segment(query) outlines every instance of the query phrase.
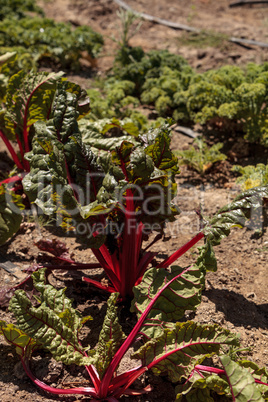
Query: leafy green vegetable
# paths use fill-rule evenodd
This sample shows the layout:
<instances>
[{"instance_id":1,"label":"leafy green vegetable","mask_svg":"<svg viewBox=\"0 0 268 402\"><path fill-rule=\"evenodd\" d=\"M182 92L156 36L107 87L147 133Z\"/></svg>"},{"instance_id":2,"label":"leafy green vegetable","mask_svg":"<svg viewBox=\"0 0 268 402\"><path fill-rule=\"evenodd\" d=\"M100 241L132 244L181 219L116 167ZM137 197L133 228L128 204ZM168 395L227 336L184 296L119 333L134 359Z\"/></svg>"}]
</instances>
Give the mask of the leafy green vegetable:
<instances>
[{"instance_id":1,"label":"leafy green vegetable","mask_svg":"<svg viewBox=\"0 0 268 402\"><path fill-rule=\"evenodd\" d=\"M201 301L202 279L204 272L196 265L186 270L178 266L172 266L170 275L164 270L149 269L144 275L142 282L133 289L134 293L134 299L132 302L132 311L135 311L139 317L141 316L160 289L164 287L166 282L169 281L176 276L177 278L162 294L155 303L153 308L147 316L144 326L142 330L148 338L152 338L163 331L166 322L174 322L180 320L184 315L186 309L195 310ZM175 293L177 297L172 297Z\"/></svg>"},{"instance_id":2,"label":"leafy green vegetable","mask_svg":"<svg viewBox=\"0 0 268 402\"><path fill-rule=\"evenodd\" d=\"M16 57L16 52L7 52L1 55L0 56L0 102L3 102L4 100L5 95L8 82L8 79L9 75L6 70L8 64L10 64ZM0 51L2 54L1 50Z\"/></svg>"},{"instance_id":3,"label":"leafy green vegetable","mask_svg":"<svg viewBox=\"0 0 268 402\"><path fill-rule=\"evenodd\" d=\"M241 174L242 176L237 178L236 182L241 185L242 190L247 190L256 187L261 186L268 185L268 165L265 165L260 163L255 166L252 165L248 165L244 167L237 165L233 166L232 170Z\"/></svg>"},{"instance_id":4,"label":"leafy green vegetable","mask_svg":"<svg viewBox=\"0 0 268 402\"><path fill-rule=\"evenodd\" d=\"M33 273L34 286L40 293L34 306L23 290L17 290L10 303L10 307L17 320L17 326L0 321L0 334L4 336L7 342L15 346L28 376L43 390L56 394L77 394L88 395L99 401L109 400L116 401L123 395L139 395L150 391L150 386L140 390L133 390L129 387L141 374L150 369L157 375L167 374L171 381L181 383L176 389L178 401L184 394L189 402L198 396L202 400L212 401L210 392L234 396L232 400L263 400L262 396L266 393L268 385L258 378L266 379L267 375L266 371L249 362L236 363L227 355L221 355L221 351L240 344L238 338L228 330L221 328L217 325L202 325L190 321L184 322L172 322L178 317L168 313L184 298L185 278L191 283L193 272L191 267L184 269L177 267L171 267L171 272L164 277L161 271L151 268L155 281L151 284L155 289L148 298L146 304L139 302L140 294L135 292L134 305L141 307L137 323L126 338L117 319L117 311L116 302L119 294L112 294L108 301L107 312L96 349L89 351L89 357L79 341L79 331L83 323L91 317L82 318L80 313L73 309L70 301L65 294L65 289L57 290L45 283L45 269ZM43 347L52 354L55 359L66 364L85 365L93 386L65 389L51 387L37 379L31 371L29 363L32 351ZM131 358L139 360L140 364L136 367L117 375L118 365L127 351L141 334L144 342L133 354ZM204 359L219 354L225 370L201 365ZM201 275L197 275L198 269L194 275L197 288L201 286ZM162 322L157 323L152 318L157 310L160 314ZM148 278L140 283L139 288L143 287L148 290ZM195 291L187 296L188 301L195 300ZM189 305L190 309L195 308L199 301L198 299ZM144 327L152 335L148 337L144 331ZM153 330L155 326L159 326L158 334Z\"/></svg>"},{"instance_id":5,"label":"leafy green vegetable","mask_svg":"<svg viewBox=\"0 0 268 402\"><path fill-rule=\"evenodd\" d=\"M77 122L79 114L79 98L82 92L73 84L58 81L52 104L49 120L36 122L33 129L32 150L27 155L31 170L23 179L24 190L31 201L35 203L44 214L57 219L57 223L68 230L75 230L77 235L80 236L79 227L83 229L81 236L93 250L95 255L107 273L114 287L124 297L132 294L132 288L141 277L154 255L151 251L142 255L142 242L154 230L162 231L167 221L173 221L178 211L172 200L176 193L175 174L178 170L176 157L170 152L170 131L168 126L151 131L147 137L138 138L135 126L127 122L122 125L116 118L102 128L103 133L115 128L130 134L120 137L99 139L90 135L92 131L87 132L90 125L81 123L85 145ZM111 156L97 158L87 144L92 144L101 149L113 149ZM142 229L146 227L147 231L145 236ZM148 141L149 136L154 140L154 145L152 140ZM126 272L131 272L130 277ZM157 227L151 226L155 223Z\"/></svg>"},{"instance_id":6,"label":"leafy green vegetable","mask_svg":"<svg viewBox=\"0 0 268 402\"><path fill-rule=\"evenodd\" d=\"M223 143L219 143L215 144L210 147L208 147L206 143L201 138L197 138L193 141L195 146L191 146L188 150L180 151L174 151L175 155L179 157L178 161L179 165L186 165L203 175L211 168L214 163L225 160L228 157L219 151L223 147Z\"/></svg>"},{"instance_id":7,"label":"leafy green vegetable","mask_svg":"<svg viewBox=\"0 0 268 402\"><path fill-rule=\"evenodd\" d=\"M268 197L268 186L261 187L257 187L246 191L237 196L234 201L221 208L215 216L208 222L204 229L204 233L211 242L212 245L217 245L224 237L228 236L232 227L243 227L247 221L252 217L255 211L263 207L263 203Z\"/></svg>"},{"instance_id":8,"label":"leafy green vegetable","mask_svg":"<svg viewBox=\"0 0 268 402\"><path fill-rule=\"evenodd\" d=\"M230 356L226 355L220 357L221 361L225 370L228 381L232 394L233 400L240 402L241 401L260 401L260 402L264 400L260 392L256 386L254 378L251 375L248 370L240 366L235 362L231 360Z\"/></svg>"},{"instance_id":9,"label":"leafy green vegetable","mask_svg":"<svg viewBox=\"0 0 268 402\"><path fill-rule=\"evenodd\" d=\"M119 88L119 84L125 80L135 82L136 86L132 94L140 99L142 103L152 105L161 116L171 116L175 119L185 123L198 122L204 125L219 123L221 127L227 126L230 121L238 122L247 139L252 142L260 142L267 146L267 112L268 64L256 65L250 62L245 71L236 66L224 66L217 70L211 70L202 74L195 74L182 58L171 54L166 51L152 51L140 56L135 63L128 63L123 66L114 66L112 78L108 79ZM124 94L117 89L113 94L114 99L122 99Z\"/></svg>"},{"instance_id":10,"label":"leafy green vegetable","mask_svg":"<svg viewBox=\"0 0 268 402\"><path fill-rule=\"evenodd\" d=\"M36 1L34 0L1 0L0 3L0 21L5 19L7 16L10 18L20 19L34 12L42 16L44 15L44 13L42 9L36 5Z\"/></svg>"},{"instance_id":11,"label":"leafy green vegetable","mask_svg":"<svg viewBox=\"0 0 268 402\"><path fill-rule=\"evenodd\" d=\"M62 23L58 23L51 19L36 17L26 17L18 20L14 18L7 17L0 22L0 47L16 47L23 48L25 53L30 53L37 63L47 59L63 68L70 68L76 71L79 67L79 59L82 57L81 52L86 52L89 58L94 59L98 54L103 44L103 39L101 35L97 33L91 28L87 26L80 26L73 30L70 24Z\"/></svg>"}]
</instances>

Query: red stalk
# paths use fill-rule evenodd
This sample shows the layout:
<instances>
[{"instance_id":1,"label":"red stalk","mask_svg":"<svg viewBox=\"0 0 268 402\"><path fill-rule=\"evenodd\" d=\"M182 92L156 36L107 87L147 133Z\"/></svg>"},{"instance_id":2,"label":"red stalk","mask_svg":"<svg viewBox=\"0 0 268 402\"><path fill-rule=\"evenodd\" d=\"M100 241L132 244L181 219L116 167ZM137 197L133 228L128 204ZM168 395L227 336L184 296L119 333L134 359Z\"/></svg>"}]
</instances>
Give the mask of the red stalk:
<instances>
[{"instance_id":1,"label":"red stalk","mask_svg":"<svg viewBox=\"0 0 268 402\"><path fill-rule=\"evenodd\" d=\"M72 265L58 265L54 264L50 265L44 265L43 267L51 270L54 269L69 270L88 269L94 269L103 267L98 263L87 264L77 263L76 265L76 263Z\"/></svg>"},{"instance_id":2,"label":"red stalk","mask_svg":"<svg viewBox=\"0 0 268 402\"><path fill-rule=\"evenodd\" d=\"M132 289L137 279L138 267L138 261L141 247L142 235L142 230L144 224L140 223L137 228L137 222L135 216L135 210L132 191L129 187L126 192L126 199L125 222L123 237L121 259L120 257L121 269L121 289L120 293L123 298L132 295Z\"/></svg>"},{"instance_id":3,"label":"red stalk","mask_svg":"<svg viewBox=\"0 0 268 402\"><path fill-rule=\"evenodd\" d=\"M113 265L110 266L106 261L106 260L103 255L102 252L105 252L105 256L109 255L110 259L111 259L106 246L102 245L99 249L91 249L97 259L100 263L103 268L110 279L116 291L119 291L120 287L120 281L116 275L113 268Z\"/></svg>"},{"instance_id":4,"label":"red stalk","mask_svg":"<svg viewBox=\"0 0 268 402\"><path fill-rule=\"evenodd\" d=\"M98 288L102 290L104 290L108 292L112 293L116 292L115 288L111 287L112 286L107 286L103 285L99 282L91 279L90 278L82 277L82 280L88 283L93 285Z\"/></svg>"},{"instance_id":5,"label":"red stalk","mask_svg":"<svg viewBox=\"0 0 268 402\"><path fill-rule=\"evenodd\" d=\"M22 144L19 138L17 133L14 135L16 135L16 139L19 146L21 157L22 163L25 171L28 172L30 171L30 165L28 161L24 158L24 153L26 152L24 152Z\"/></svg>"},{"instance_id":6,"label":"red stalk","mask_svg":"<svg viewBox=\"0 0 268 402\"><path fill-rule=\"evenodd\" d=\"M119 392L115 392L115 396L118 397L124 394L125 392L134 381L142 374L146 371L147 371L147 367L141 367L133 370L132 372L129 371L125 374L128 374L127 381L122 388L119 388ZM116 388L118 389L118 385Z\"/></svg>"},{"instance_id":7,"label":"red stalk","mask_svg":"<svg viewBox=\"0 0 268 402\"><path fill-rule=\"evenodd\" d=\"M89 365L85 366L88 373L91 379L96 390L97 392L98 390L101 382L99 376L99 375L96 369L93 365ZM85 354L87 357L86 351Z\"/></svg>"},{"instance_id":8,"label":"red stalk","mask_svg":"<svg viewBox=\"0 0 268 402\"><path fill-rule=\"evenodd\" d=\"M12 177L11 177L4 180L0 181L0 187L3 184L13 183L14 182L21 181L23 177L23 175L17 175Z\"/></svg>"},{"instance_id":9,"label":"red stalk","mask_svg":"<svg viewBox=\"0 0 268 402\"><path fill-rule=\"evenodd\" d=\"M222 375L226 375L226 374L225 370L220 369L213 367L200 365L196 365L194 369L194 370L203 371L207 372L214 373L220 376ZM268 386L268 384L261 381L257 379L255 379L255 381L256 383Z\"/></svg>"},{"instance_id":10,"label":"red stalk","mask_svg":"<svg viewBox=\"0 0 268 402\"><path fill-rule=\"evenodd\" d=\"M126 381L133 372L135 373L140 369L143 367L140 364L139 366L131 369L113 378L109 387L109 391L111 391L115 390L120 387L124 385Z\"/></svg>"},{"instance_id":11,"label":"red stalk","mask_svg":"<svg viewBox=\"0 0 268 402\"><path fill-rule=\"evenodd\" d=\"M21 361L24 369L29 378L37 385L42 389L47 392L51 392L50 393L59 395L60 394L72 394L89 395L93 397L97 397L97 394L95 388L91 387L82 387L66 389L55 388L48 385L43 382L34 376L29 367L29 365L27 361L25 361L21 356Z\"/></svg>"},{"instance_id":12,"label":"red stalk","mask_svg":"<svg viewBox=\"0 0 268 402\"><path fill-rule=\"evenodd\" d=\"M24 170L24 168L17 155L12 145L8 139L6 137L2 131L0 129L0 136L8 149L8 150L10 153L14 162L18 168L18 169L23 170Z\"/></svg>"},{"instance_id":13,"label":"red stalk","mask_svg":"<svg viewBox=\"0 0 268 402\"><path fill-rule=\"evenodd\" d=\"M200 232L189 241L186 244L181 247L169 257L165 260L159 264L158 263L157 268L166 268L176 261L176 260L186 252L192 247L200 240L204 237L204 233Z\"/></svg>"},{"instance_id":14,"label":"red stalk","mask_svg":"<svg viewBox=\"0 0 268 402\"><path fill-rule=\"evenodd\" d=\"M135 286L139 284L148 266L153 259L158 253L159 252L146 252L142 257L139 262L138 267L138 272L137 279L135 285Z\"/></svg>"}]
</instances>

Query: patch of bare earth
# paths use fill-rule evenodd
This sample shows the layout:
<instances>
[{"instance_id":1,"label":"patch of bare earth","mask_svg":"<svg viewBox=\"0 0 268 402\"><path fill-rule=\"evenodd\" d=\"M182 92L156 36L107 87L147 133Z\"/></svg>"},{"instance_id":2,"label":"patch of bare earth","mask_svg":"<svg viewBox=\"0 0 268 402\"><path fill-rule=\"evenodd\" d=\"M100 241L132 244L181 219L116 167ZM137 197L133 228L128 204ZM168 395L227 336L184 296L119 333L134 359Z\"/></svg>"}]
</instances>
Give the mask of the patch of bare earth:
<instances>
[{"instance_id":1,"label":"patch of bare earth","mask_svg":"<svg viewBox=\"0 0 268 402\"><path fill-rule=\"evenodd\" d=\"M242 346L251 348L248 356L260 366L267 366L268 356L268 307L267 294L268 278L267 271L268 241L267 226L263 223L263 235L259 238L255 232L259 224L253 220L247 229L237 229L215 249L218 262L218 272L207 274L206 285L201 304L196 313L189 313L189 319L208 324L218 323L236 333L240 333ZM230 9L227 0L214 1L210 0L182 1L166 0L126 0L128 4L138 11L176 22L233 36L267 42L268 8L264 5ZM228 164L235 161L229 158L227 162L219 165L204 178L184 167L178 178L178 194L176 200L181 210L178 220L167 228L167 236L171 237L167 242L155 245L155 249L160 252L159 259L173 252L193 236L199 228L199 221L196 212L201 205L205 215L211 215L237 195L239 191L234 184L234 177L229 171ZM193 67L203 71L229 63L242 66L249 62L263 62L268 60L268 50L254 45L249 49L225 41L217 48L212 47L196 48L183 45L181 39L186 33L150 22L144 22L140 30L131 41L132 46L140 45L147 51L151 49L167 49L186 58ZM111 0L55 0L41 2L48 16L59 21L68 21L74 24L88 24L105 36L106 45L98 62L98 71L104 72L111 67L116 47L110 37L118 35L119 20L115 12L120 8ZM48 260L33 243L43 237L59 238L33 222L25 221L18 234L0 249L0 264L8 262L10 271L0 267L0 279L2 286L13 286L21 281L26 275L22 270L34 263ZM24 401L29 402L91 400L83 396L57 396L49 395L38 389L25 375L14 349L2 341L0 345L0 402ZM67 295L74 298L75 305L84 315L92 315L94 320L87 323L82 333L82 342L95 346L105 312L107 295L81 282L82 271L66 272L62 271L50 275L50 282L57 286L67 286ZM45 352L40 357L34 357L33 369L38 377L53 386L64 387L89 385L85 370L72 367L66 367L54 361ZM150 383L155 388L150 394L139 397L123 397L122 401L150 402L157 401L169 402L175 400L174 386L163 377L155 377L147 373L136 383L137 389ZM67 245L76 260L82 262L94 262L94 255L70 237L60 237ZM125 333L129 332L134 322L134 317L128 313L126 307L121 306L118 311ZM266 154L256 153L250 145L246 156L236 155L235 163L240 163L243 158L257 161ZM182 135L174 134L173 145L174 149L186 146L192 141ZM3 173L9 167L8 156L0 142L1 161L0 168ZM188 266L196 256L196 248L185 254L178 264ZM72 77L85 87L90 85L90 78L84 75ZM96 279L104 278L101 270L82 272ZM0 312L0 318L8 321L13 318L5 307ZM127 355L120 369L126 369L134 364Z\"/></svg>"}]
</instances>

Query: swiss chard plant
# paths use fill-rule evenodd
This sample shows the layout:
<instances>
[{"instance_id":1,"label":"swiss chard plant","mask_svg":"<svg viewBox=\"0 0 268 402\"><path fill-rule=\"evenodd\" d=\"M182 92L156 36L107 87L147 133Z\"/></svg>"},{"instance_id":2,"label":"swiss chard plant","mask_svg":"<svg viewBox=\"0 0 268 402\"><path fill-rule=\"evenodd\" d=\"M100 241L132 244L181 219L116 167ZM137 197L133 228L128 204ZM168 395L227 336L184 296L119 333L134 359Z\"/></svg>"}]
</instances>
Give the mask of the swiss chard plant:
<instances>
[{"instance_id":1,"label":"swiss chard plant","mask_svg":"<svg viewBox=\"0 0 268 402\"><path fill-rule=\"evenodd\" d=\"M194 401L199 400L213 401L213 395L224 395L226 401L263 401L268 394L268 375L267 370L259 368L250 361L234 361L232 350L239 347L239 338L233 333L216 325L202 325L192 321L181 321L186 310L195 310L200 303L205 271L204 258L199 258L196 264L185 269L178 266L172 266L169 272L152 268L146 272L141 283L134 288L134 297L131 310L137 314L137 322L127 337L124 333L117 317L117 293L112 294L108 301L107 311L96 347L92 350L89 345L83 345L79 338L79 331L90 317L84 317L72 307L71 300L66 297L65 289L57 290L45 282L45 271L40 270L32 275L35 287L39 294L35 301L30 299L23 290L17 290L10 303L10 308L17 321L16 325L0 321L0 333L8 343L15 346L27 375L40 388L52 394L77 394L90 396L93 401L106 401L115 402L123 395L138 395L150 392L152 388L148 385L142 389L131 388L135 380L150 370L156 375L166 375L170 381L177 383L176 392L178 400ZM39 348L51 353L53 358L67 365L73 364L85 367L90 382L88 386L72 388L57 388L46 384L35 376L31 369L30 361L32 354L36 354ZM119 363L132 346L135 350L131 358L137 360L137 366L123 372L118 371ZM218 355L220 367L203 366L204 359ZM206 254L211 254L206 246L200 249L200 256Z\"/></svg>"},{"instance_id":2,"label":"swiss chard plant","mask_svg":"<svg viewBox=\"0 0 268 402\"><path fill-rule=\"evenodd\" d=\"M223 143L218 143L213 145L209 147L202 138L196 138L193 145L188 150L174 151L175 155L179 157L178 161L179 165L185 165L195 170L203 175L217 162L221 161L226 160L227 156L220 152L221 148L223 147Z\"/></svg>"},{"instance_id":3,"label":"swiss chard plant","mask_svg":"<svg viewBox=\"0 0 268 402\"><path fill-rule=\"evenodd\" d=\"M10 78L5 96L5 106L0 112L0 136L7 148L13 161L15 166L14 170L9 173L8 177L0 181L0 187L2 196L2 200L0 210L0 221L4 221L0 231L0 244L2 244L14 233L18 230L18 225L10 225L11 221L21 221L21 214L20 210L24 203L25 208L30 205L23 189L22 180L25 175L30 169L29 163L25 157L26 153L32 150L33 124L40 120L47 120L53 112L54 99L57 91L57 85L64 85L66 93L73 93L77 98L77 113L82 116L89 111L89 101L84 93L78 85L70 83L61 78L62 73L27 73L22 70ZM13 211L13 218L9 219L9 223L7 226L7 210ZM8 207L9 200L11 196L12 202ZM24 196L23 201L19 196ZM19 200L15 208L16 200ZM15 197L7 194L12 193Z\"/></svg>"}]
</instances>

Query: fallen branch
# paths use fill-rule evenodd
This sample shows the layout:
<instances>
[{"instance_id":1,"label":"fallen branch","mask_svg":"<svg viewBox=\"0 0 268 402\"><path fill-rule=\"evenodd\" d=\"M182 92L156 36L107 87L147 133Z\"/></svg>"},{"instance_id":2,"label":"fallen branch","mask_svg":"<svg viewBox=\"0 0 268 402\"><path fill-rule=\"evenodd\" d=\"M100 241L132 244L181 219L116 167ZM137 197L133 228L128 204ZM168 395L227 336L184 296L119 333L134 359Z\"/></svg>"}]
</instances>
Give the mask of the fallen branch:
<instances>
[{"instance_id":1,"label":"fallen branch","mask_svg":"<svg viewBox=\"0 0 268 402\"><path fill-rule=\"evenodd\" d=\"M235 7L246 5L259 4L268 4L268 0L246 0L242 1L239 1L231 3L229 5L230 8Z\"/></svg>"},{"instance_id":2,"label":"fallen branch","mask_svg":"<svg viewBox=\"0 0 268 402\"><path fill-rule=\"evenodd\" d=\"M184 30L190 32L194 32L199 33L203 30L196 28L186 25L177 23L156 17L150 15L145 13L136 11L122 0L114 0L119 6L126 10L130 11L134 14L137 15L146 20L167 26L174 29ZM267 47L268 49L268 43L255 41L254 40L250 40L239 38L232 37L228 39L227 40L233 43L235 43L243 45L252 45L262 47ZM264 2L268 3L268 0Z\"/></svg>"}]
</instances>

